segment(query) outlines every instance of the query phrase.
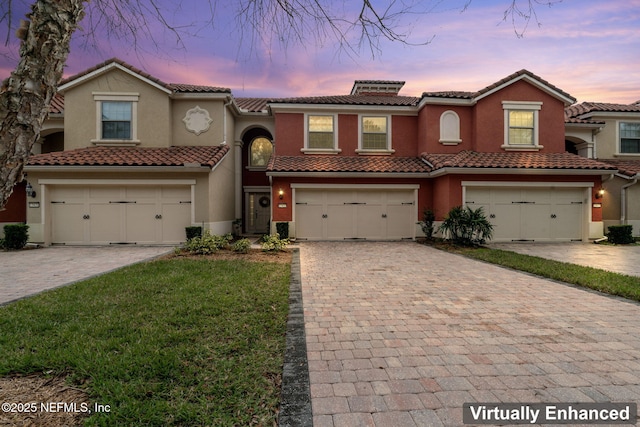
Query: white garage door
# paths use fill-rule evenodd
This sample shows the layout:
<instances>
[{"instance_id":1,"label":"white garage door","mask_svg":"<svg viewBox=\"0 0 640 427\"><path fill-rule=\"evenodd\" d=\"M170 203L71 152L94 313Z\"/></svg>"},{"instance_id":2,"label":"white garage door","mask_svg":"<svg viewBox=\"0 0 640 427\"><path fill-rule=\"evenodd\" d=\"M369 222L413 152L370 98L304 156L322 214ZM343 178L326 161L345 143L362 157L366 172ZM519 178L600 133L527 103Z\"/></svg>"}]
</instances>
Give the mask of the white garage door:
<instances>
[{"instance_id":1,"label":"white garage door","mask_svg":"<svg viewBox=\"0 0 640 427\"><path fill-rule=\"evenodd\" d=\"M492 241L563 241L582 240L585 221L585 190L581 188L541 187L518 189L509 188L467 187L466 192L466 205L474 209L482 206L490 222L494 225L494 229Z\"/></svg>"},{"instance_id":2,"label":"white garage door","mask_svg":"<svg viewBox=\"0 0 640 427\"><path fill-rule=\"evenodd\" d=\"M297 239L320 240L368 239L375 240L413 239L416 220L416 205L414 190L340 190L298 189L296 193L295 218Z\"/></svg>"},{"instance_id":3,"label":"white garage door","mask_svg":"<svg viewBox=\"0 0 640 427\"><path fill-rule=\"evenodd\" d=\"M51 188L50 201L52 244L96 244L100 245L130 243L143 244L175 244L185 240L185 227L191 225L191 194L189 186L89 186L85 187L69 186L55 186Z\"/></svg>"}]
</instances>

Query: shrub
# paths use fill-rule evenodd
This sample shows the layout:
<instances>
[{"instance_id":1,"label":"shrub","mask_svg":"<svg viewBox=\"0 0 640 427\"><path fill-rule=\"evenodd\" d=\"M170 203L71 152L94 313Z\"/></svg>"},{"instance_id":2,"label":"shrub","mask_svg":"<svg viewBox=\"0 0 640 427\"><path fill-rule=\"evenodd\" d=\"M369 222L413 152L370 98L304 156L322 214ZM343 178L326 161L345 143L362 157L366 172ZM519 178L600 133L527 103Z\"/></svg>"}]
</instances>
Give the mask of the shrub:
<instances>
[{"instance_id":1,"label":"shrub","mask_svg":"<svg viewBox=\"0 0 640 427\"><path fill-rule=\"evenodd\" d=\"M284 251L286 247L290 242L289 239L281 239L277 233L275 234L267 235L263 236L262 250L266 252L273 252Z\"/></svg>"},{"instance_id":2,"label":"shrub","mask_svg":"<svg viewBox=\"0 0 640 427\"><path fill-rule=\"evenodd\" d=\"M202 227L200 226L187 226L186 228L185 226L186 238L188 240L190 240L196 237L201 237L202 235Z\"/></svg>"},{"instance_id":3,"label":"shrub","mask_svg":"<svg viewBox=\"0 0 640 427\"><path fill-rule=\"evenodd\" d=\"M607 227L609 232L606 235L609 241L610 242L616 244L628 244L636 242L632 235L632 225L616 225Z\"/></svg>"},{"instance_id":4,"label":"shrub","mask_svg":"<svg viewBox=\"0 0 640 427\"><path fill-rule=\"evenodd\" d=\"M233 251L236 252L246 254L249 250L251 246L251 242L248 238L244 238L235 242L233 246Z\"/></svg>"},{"instance_id":5,"label":"shrub","mask_svg":"<svg viewBox=\"0 0 640 427\"><path fill-rule=\"evenodd\" d=\"M433 238L434 228L435 215L432 210L426 209L423 213L423 220L419 222L422 230L428 240L430 240Z\"/></svg>"},{"instance_id":6,"label":"shrub","mask_svg":"<svg viewBox=\"0 0 640 427\"><path fill-rule=\"evenodd\" d=\"M4 248L11 250L18 250L23 248L26 244L28 240L28 230L29 226L25 224L8 224L4 226L4 230L5 236L2 244Z\"/></svg>"},{"instance_id":7,"label":"shrub","mask_svg":"<svg viewBox=\"0 0 640 427\"><path fill-rule=\"evenodd\" d=\"M210 234L209 230L206 230L202 236L195 237L187 241L184 248L187 251L194 254L206 255L214 253L221 249L227 248L232 238L231 234L221 235L223 236Z\"/></svg>"},{"instance_id":8,"label":"shrub","mask_svg":"<svg viewBox=\"0 0 640 427\"><path fill-rule=\"evenodd\" d=\"M462 208L460 205L451 209L439 229L444 234L446 238L457 244L471 246L484 243L491 238L493 230L493 225L485 218L483 207L473 210L468 207Z\"/></svg>"},{"instance_id":9,"label":"shrub","mask_svg":"<svg viewBox=\"0 0 640 427\"><path fill-rule=\"evenodd\" d=\"M276 223L276 233L284 239L288 239L289 237L289 223L287 222L280 222Z\"/></svg>"}]
</instances>

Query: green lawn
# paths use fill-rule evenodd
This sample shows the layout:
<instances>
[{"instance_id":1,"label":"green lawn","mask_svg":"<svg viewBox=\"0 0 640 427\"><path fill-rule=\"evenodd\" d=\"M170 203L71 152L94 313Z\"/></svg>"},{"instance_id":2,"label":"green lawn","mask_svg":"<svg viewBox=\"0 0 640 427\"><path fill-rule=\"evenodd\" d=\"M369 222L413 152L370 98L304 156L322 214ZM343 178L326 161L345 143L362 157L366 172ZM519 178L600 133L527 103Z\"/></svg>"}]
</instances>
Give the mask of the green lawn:
<instances>
[{"instance_id":1,"label":"green lawn","mask_svg":"<svg viewBox=\"0 0 640 427\"><path fill-rule=\"evenodd\" d=\"M437 248L460 254L472 258L530 273L540 276L564 282L637 301L640 301L640 277L624 275L594 268L581 266L503 250L484 247L472 248L454 246L446 244L435 244Z\"/></svg>"},{"instance_id":2,"label":"green lawn","mask_svg":"<svg viewBox=\"0 0 640 427\"><path fill-rule=\"evenodd\" d=\"M88 421L88 425L137 425L153 426L182 425L272 425L277 415L284 350L290 271L290 264L282 263L174 258L140 264L5 306L0 308L0 376L23 373L67 374L71 383L86 389L92 402L110 405L111 413L94 415Z\"/></svg>"}]
</instances>

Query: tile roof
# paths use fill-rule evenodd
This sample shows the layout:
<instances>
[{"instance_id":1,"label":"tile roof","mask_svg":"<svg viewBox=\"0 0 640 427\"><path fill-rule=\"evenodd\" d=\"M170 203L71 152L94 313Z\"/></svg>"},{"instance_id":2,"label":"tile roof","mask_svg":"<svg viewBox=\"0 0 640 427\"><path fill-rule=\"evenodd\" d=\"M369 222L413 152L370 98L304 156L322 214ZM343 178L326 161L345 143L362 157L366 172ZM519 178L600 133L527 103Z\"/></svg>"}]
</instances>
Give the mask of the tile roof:
<instances>
[{"instance_id":1,"label":"tile roof","mask_svg":"<svg viewBox=\"0 0 640 427\"><path fill-rule=\"evenodd\" d=\"M270 100L269 98L235 98L235 102L240 110L250 112L261 112L267 109L268 104Z\"/></svg>"},{"instance_id":2,"label":"tile roof","mask_svg":"<svg viewBox=\"0 0 640 427\"><path fill-rule=\"evenodd\" d=\"M218 146L183 146L161 147L110 147L104 146L84 148L73 150L34 155L29 158L27 166L182 166L186 163L196 163L213 168L225 155L230 149L228 145L220 145Z\"/></svg>"},{"instance_id":3,"label":"tile roof","mask_svg":"<svg viewBox=\"0 0 640 427\"><path fill-rule=\"evenodd\" d=\"M557 92L563 96L572 100L575 102L575 100L572 96L533 73L525 69L522 69L476 92L449 91L437 92L424 92L422 97L436 97L443 98L466 99L472 99L478 97L495 89L502 85L518 78L522 76L526 76L537 81L543 85Z\"/></svg>"},{"instance_id":4,"label":"tile roof","mask_svg":"<svg viewBox=\"0 0 640 427\"><path fill-rule=\"evenodd\" d=\"M418 157L369 156L316 155L306 155L302 156L272 156L266 172L340 172L385 173L425 173L429 171L429 167Z\"/></svg>"},{"instance_id":5,"label":"tile roof","mask_svg":"<svg viewBox=\"0 0 640 427\"><path fill-rule=\"evenodd\" d=\"M500 152L490 153L469 151L465 150L455 154L434 154L422 153L421 158L432 164L435 170L448 167L455 168L479 168L534 169L557 169L606 170L615 170L615 167L605 163L568 153L515 152Z\"/></svg>"},{"instance_id":6,"label":"tile roof","mask_svg":"<svg viewBox=\"0 0 640 427\"><path fill-rule=\"evenodd\" d=\"M396 95L337 95L335 96L297 97L291 98L282 98L271 100L271 104L285 103L292 104L314 104L337 105L365 105L388 106L416 106L421 99L417 97L413 97Z\"/></svg>"},{"instance_id":7,"label":"tile roof","mask_svg":"<svg viewBox=\"0 0 640 427\"><path fill-rule=\"evenodd\" d=\"M629 177L633 177L640 174L640 160L611 159L597 159L601 162L611 165L619 170L620 173Z\"/></svg>"},{"instance_id":8,"label":"tile roof","mask_svg":"<svg viewBox=\"0 0 640 427\"><path fill-rule=\"evenodd\" d=\"M117 64L175 93L228 93L232 92L229 88L175 83L166 83L144 71L133 66L117 58L111 58L79 73L64 79L60 82L60 86L64 85L72 81L99 70L113 63Z\"/></svg>"},{"instance_id":9,"label":"tile roof","mask_svg":"<svg viewBox=\"0 0 640 427\"><path fill-rule=\"evenodd\" d=\"M605 170L616 171L616 166L568 153L510 152L485 153L470 151L463 151L455 154L432 154L424 153L419 157L364 156L320 155L288 156L273 156L267 169L268 172L295 172L299 173L326 172L399 173L427 173L446 168L526 169L569 170Z\"/></svg>"},{"instance_id":10,"label":"tile roof","mask_svg":"<svg viewBox=\"0 0 640 427\"><path fill-rule=\"evenodd\" d=\"M627 112L640 113L640 105L636 104L620 104L612 103L590 102L584 102L579 104L575 104L565 109L565 117L572 118L580 118L580 116L590 113L597 112Z\"/></svg>"},{"instance_id":11,"label":"tile roof","mask_svg":"<svg viewBox=\"0 0 640 427\"><path fill-rule=\"evenodd\" d=\"M49 109L49 112L55 114L63 114L64 112L64 97L61 93L56 93L52 99L51 102Z\"/></svg>"}]
</instances>

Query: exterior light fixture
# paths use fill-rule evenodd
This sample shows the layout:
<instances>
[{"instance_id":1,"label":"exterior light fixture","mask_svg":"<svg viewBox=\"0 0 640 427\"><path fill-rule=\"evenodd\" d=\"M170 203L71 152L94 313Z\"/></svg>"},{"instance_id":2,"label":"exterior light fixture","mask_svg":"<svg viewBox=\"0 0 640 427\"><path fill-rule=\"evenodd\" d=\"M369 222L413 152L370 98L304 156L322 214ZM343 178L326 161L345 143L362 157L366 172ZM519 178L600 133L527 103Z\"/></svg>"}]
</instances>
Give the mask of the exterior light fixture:
<instances>
[{"instance_id":1,"label":"exterior light fixture","mask_svg":"<svg viewBox=\"0 0 640 427\"><path fill-rule=\"evenodd\" d=\"M604 193L604 189L600 188L602 189L598 190L595 196L596 199L601 199L603 196L605 192Z\"/></svg>"},{"instance_id":2,"label":"exterior light fixture","mask_svg":"<svg viewBox=\"0 0 640 427\"><path fill-rule=\"evenodd\" d=\"M25 190L27 196L33 198L35 198L36 197L36 193L32 186L28 181Z\"/></svg>"},{"instance_id":3,"label":"exterior light fixture","mask_svg":"<svg viewBox=\"0 0 640 427\"><path fill-rule=\"evenodd\" d=\"M279 195L279 199L282 200L284 195L284 190L281 188L280 188L278 193Z\"/></svg>"}]
</instances>

